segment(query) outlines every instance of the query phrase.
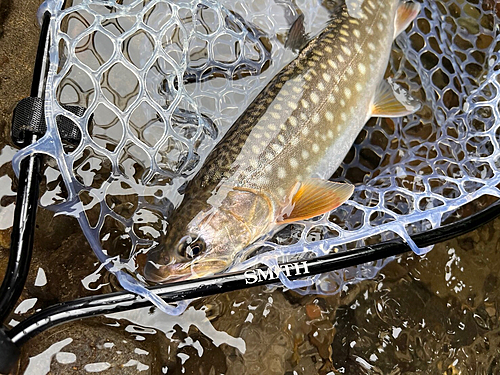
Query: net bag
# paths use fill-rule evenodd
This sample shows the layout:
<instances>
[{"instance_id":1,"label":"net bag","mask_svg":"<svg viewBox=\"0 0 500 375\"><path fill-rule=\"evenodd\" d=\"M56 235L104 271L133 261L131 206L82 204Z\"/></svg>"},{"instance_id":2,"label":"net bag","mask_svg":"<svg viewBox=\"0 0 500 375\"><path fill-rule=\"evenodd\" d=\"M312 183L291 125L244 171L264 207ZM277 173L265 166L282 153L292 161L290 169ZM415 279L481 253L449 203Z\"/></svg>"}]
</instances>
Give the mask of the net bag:
<instances>
[{"instance_id":1,"label":"net bag","mask_svg":"<svg viewBox=\"0 0 500 375\"><path fill-rule=\"evenodd\" d=\"M272 77L297 55L284 45L290 25L303 13L307 34L313 37L329 22L328 2L275 0L250 1L86 0L63 1L46 0L39 12L51 12L50 57L44 104L47 132L38 142L18 152L13 165L18 170L20 160L30 153L47 154L46 189L40 204L77 218L90 244L102 264L114 273L123 287L150 299L166 313L180 313L187 302L171 307L145 288L146 283L138 268L138 259L163 241L168 213L183 200L178 188L191 179L217 141ZM422 102L422 108L415 114L399 119L370 119L333 179L356 184L353 197L338 209L314 219L290 224L258 242L252 257L238 260L229 270L237 270L261 264L275 266L280 261L330 254L399 237L403 238L417 255L431 249L419 249L409 235L438 227L468 214L472 201L488 204L500 196L499 130L500 64L499 58L498 7L494 1L423 1L420 13L410 28L396 39L386 74ZM302 288L300 292L335 293L349 283L374 275L387 261L380 261L292 282L281 272L280 279L287 288ZM63 118L73 121L79 131L77 144L64 142L56 124ZM349 9L354 10L358 0L346 1ZM84 113L68 110L76 106L85 108Z\"/></svg>"}]
</instances>

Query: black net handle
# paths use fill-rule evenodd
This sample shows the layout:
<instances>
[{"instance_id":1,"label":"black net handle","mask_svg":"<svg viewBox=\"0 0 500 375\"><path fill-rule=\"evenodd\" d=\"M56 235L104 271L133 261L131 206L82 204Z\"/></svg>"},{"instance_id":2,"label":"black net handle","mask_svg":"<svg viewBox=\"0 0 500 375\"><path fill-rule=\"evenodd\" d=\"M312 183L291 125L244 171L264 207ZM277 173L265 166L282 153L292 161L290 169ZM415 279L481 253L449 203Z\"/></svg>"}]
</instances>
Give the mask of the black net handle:
<instances>
[{"instance_id":1,"label":"black net handle","mask_svg":"<svg viewBox=\"0 0 500 375\"><path fill-rule=\"evenodd\" d=\"M6 333L12 342L19 346L38 334L52 327L71 321L83 318L126 311L151 306L151 302L130 292L116 292L102 295L86 297L71 301L57 304L34 314L17 325ZM167 302L173 302L212 295L256 286L277 283L277 276L272 270L265 268L259 268L250 270L185 281L152 287L150 288ZM323 273L378 260L397 255L410 251L409 246L402 240L393 240L378 244L313 259L282 264L281 269L290 268L290 279L294 280L313 275ZM426 247L467 233L500 216L500 200L481 211L457 222L411 236L412 240L420 247Z\"/></svg>"}]
</instances>

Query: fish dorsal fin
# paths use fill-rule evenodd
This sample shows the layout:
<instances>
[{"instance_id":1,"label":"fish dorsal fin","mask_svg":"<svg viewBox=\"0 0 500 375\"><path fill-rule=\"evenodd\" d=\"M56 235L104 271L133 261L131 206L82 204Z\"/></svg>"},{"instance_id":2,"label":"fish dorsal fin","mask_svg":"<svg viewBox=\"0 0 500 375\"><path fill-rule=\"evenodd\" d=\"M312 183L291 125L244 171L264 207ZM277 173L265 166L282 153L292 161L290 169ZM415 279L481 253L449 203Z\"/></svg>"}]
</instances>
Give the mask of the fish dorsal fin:
<instances>
[{"instance_id":1,"label":"fish dorsal fin","mask_svg":"<svg viewBox=\"0 0 500 375\"><path fill-rule=\"evenodd\" d=\"M396 16L395 21L395 33L394 38L396 38L401 32L405 30L416 17L420 11L421 7L419 3L411 2L404 2L399 5Z\"/></svg>"},{"instance_id":2,"label":"fish dorsal fin","mask_svg":"<svg viewBox=\"0 0 500 375\"><path fill-rule=\"evenodd\" d=\"M308 41L308 36L305 31L304 18L304 14L300 14L297 18L293 23L290 29L284 46L294 51L298 51L302 49L306 45Z\"/></svg>"},{"instance_id":3,"label":"fish dorsal fin","mask_svg":"<svg viewBox=\"0 0 500 375\"><path fill-rule=\"evenodd\" d=\"M302 183L292 198L289 213L284 213L278 221L279 224L308 219L328 212L339 206L347 200L353 194L354 186L348 183L341 183L318 179L311 179Z\"/></svg>"},{"instance_id":4,"label":"fish dorsal fin","mask_svg":"<svg viewBox=\"0 0 500 375\"><path fill-rule=\"evenodd\" d=\"M383 80L380 84L376 92L370 111L370 115L376 117L401 117L415 112L420 108L420 104L413 99L405 89L389 80Z\"/></svg>"}]
</instances>

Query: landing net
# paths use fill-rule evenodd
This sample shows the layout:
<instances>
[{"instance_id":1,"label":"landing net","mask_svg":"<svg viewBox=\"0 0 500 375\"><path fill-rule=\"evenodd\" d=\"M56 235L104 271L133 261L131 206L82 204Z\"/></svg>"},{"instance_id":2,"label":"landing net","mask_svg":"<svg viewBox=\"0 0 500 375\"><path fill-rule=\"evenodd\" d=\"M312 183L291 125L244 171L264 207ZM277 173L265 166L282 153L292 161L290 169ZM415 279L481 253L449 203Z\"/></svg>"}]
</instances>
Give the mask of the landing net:
<instances>
[{"instance_id":1,"label":"landing net","mask_svg":"<svg viewBox=\"0 0 500 375\"><path fill-rule=\"evenodd\" d=\"M213 146L271 78L296 55L284 47L289 27L300 14L304 14L306 30L312 37L322 29L330 17L327 9L317 0L176 1L170 0L77 0L71 1L47 0L40 9L51 11L50 63L45 94L46 135L35 144L18 152L13 163L18 170L19 161L29 153L47 154L46 189L41 201L42 205L77 218L98 259L116 275L122 286L154 300L165 312L180 313L185 303L172 308L147 291L135 260L163 241L169 210L183 199L177 189L194 175ZM387 74L424 104L417 113L400 119L370 119L333 179L352 182L357 186L351 199L333 212L311 220L293 223L259 242L263 246L250 259L237 261L231 271L263 263L271 267L279 260L321 255L401 237L420 255L430 249L419 249L408 235L435 228L468 215L500 198L500 142L500 61L499 8L495 1L454 0L446 1L423 0L422 10L410 29L396 39ZM384 260L297 281L281 280L288 288L303 287L302 292L335 293L349 283L372 276L384 265ZM79 145L62 143L56 120L61 115L74 121L82 135ZM81 117L69 111L62 105L75 105L87 108Z\"/></svg>"}]
</instances>

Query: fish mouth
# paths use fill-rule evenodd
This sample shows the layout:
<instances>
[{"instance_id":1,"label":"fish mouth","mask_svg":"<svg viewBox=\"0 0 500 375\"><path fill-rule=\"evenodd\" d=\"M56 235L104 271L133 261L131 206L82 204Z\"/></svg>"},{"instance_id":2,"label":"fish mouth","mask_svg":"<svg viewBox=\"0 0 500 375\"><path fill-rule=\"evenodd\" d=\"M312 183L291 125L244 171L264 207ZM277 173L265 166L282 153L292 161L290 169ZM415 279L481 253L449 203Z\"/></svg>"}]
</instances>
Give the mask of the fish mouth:
<instances>
[{"instance_id":1,"label":"fish mouth","mask_svg":"<svg viewBox=\"0 0 500 375\"><path fill-rule=\"evenodd\" d=\"M219 259L205 259L195 262L175 263L164 265L159 265L149 261L144 268L144 275L149 281L157 283L165 283L176 282L208 276L222 271L227 268L230 262Z\"/></svg>"}]
</instances>

